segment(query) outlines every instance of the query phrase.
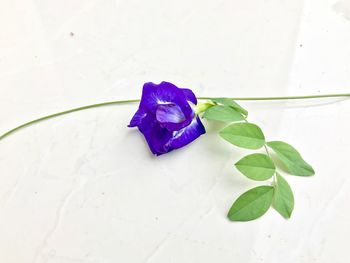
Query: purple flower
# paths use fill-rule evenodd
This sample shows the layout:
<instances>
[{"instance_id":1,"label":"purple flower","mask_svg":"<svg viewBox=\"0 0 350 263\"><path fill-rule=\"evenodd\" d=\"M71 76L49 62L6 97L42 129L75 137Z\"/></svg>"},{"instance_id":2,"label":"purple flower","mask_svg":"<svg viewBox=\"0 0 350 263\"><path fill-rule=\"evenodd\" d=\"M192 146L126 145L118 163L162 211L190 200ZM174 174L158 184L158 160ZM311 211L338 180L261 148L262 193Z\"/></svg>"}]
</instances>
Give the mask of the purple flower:
<instances>
[{"instance_id":1,"label":"purple flower","mask_svg":"<svg viewBox=\"0 0 350 263\"><path fill-rule=\"evenodd\" d=\"M182 89L177 87L171 83L167 82L163 82L156 84L150 82L144 84L141 101L138 110L133 117L128 127L137 127L144 136L153 154L160 155L182 147L190 143L201 135L205 133L205 129L198 116L195 115L194 106L198 102L193 92L189 89Z\"/></svg>"}]
</instances>

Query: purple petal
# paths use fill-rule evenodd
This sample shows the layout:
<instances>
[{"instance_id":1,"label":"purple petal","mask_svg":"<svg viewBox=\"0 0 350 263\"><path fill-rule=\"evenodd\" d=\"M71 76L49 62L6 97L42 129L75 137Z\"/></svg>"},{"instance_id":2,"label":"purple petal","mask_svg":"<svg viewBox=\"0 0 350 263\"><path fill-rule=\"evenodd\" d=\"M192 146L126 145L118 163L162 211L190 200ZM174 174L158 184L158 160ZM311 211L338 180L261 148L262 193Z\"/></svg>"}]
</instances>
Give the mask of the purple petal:
<instances>
[{"instance_id":1,"label":"purple petal","mask_svg":"<svg viewBox=\"0 0 350 263\"><path fill-rule=\"evenodd\" d=\"M135 127L141 124L142 119L146 117L147 116L147 112L142 109L138 109L137 112L136 112L131 120L129 125L127 126L130 127Z\"/></svg>"},{"instance_id":2,"label":"purple petal","mask_svg":"<svg viewBox=\"0 0 350 263\"><path fill-rule=\"evenodd\" d=\"M197 99L191 90L187 89L181 89L168 82L161 82L160 84L148 83L144 84L141 101L138 110L135 114L130 122L129 127L133 127L137 126L140 131L144 136L153 154L160 155L184 146L190 143L201 135L206 132L199 118L195 116L194 109L190 106L197 103Z\"/></svg>"},{"instance_id":3,"label":"purple petal","mask_svg":"<svg viewBox=\"0 0 350 263\"><path fill-rule=\"evenodd\" d=\"M183 92L187 100L188 101L189 101L196 105L197 103L197 99L195 95L192 91L193 90L187 89L183 88L185 89L181 89Z\"/></svg>"},{"instance_id":4,"label":"purple petal","mask_svg":"<svg viewBox=\"0 0 350 263\"><path fill-rule=\"evenodd\" d=\"M181 110L180 107L174 104L160 104L162 105L158 105L156 112L156 118L158 122L159 122L161 127L167 128L170 131L177 131L183 128L191 123L191 118L186 118L186 117Z\"/></svg>"},{"instance_id":5,"label":"purple petal","mask_svg":"<svg viewBox=\"0 0 350 263\"><path fill-rule=\"evenodd\" d=\"M164 145L168 143L172 136L172 132L167 130L167 129L160 126L155 117L152 113L148 113L144 118L142 118L140 123L138 127L140 131L144 136L147 142L152 153L156 155L160 155L168 152L169 151L169 147Z\"/></svg>"},{"instance_id":6,"label":"purple petal","mask_svg":"<svg viewBox=\"0 0 350 263\"><path fill-rule=\"evenodd\" d=\"M184 128L180 130L173 133L173 138L169 141L169 145L171 149L176 149L184 146L190 143L199 137L200 135L205 134L205 129L198 116L192 120L191 124Z\"/></svg>"},{"instance_id":7,"label":"purple petal","mask_svg":"<svg viewBox=\"0 0 350 263\"><path fill-rule=\"evenodd\" d=\"M178 106L174 104L162 104L158 106L156 112L156 116L157 120L161 123L179 123L183 122L186 118L179 107L180 106Z\"/></svg>"},{"instance_id":8,"label":"purple petal","mask_svg":"<svg viewBox=\"0 0 350 263\"><path fill-rule=\"evenodd\" d=\"M140 107L155 114L157 109L157 106L161 104L167 104L172 103L178 105L186 118L191 118L193 110L187 101L186 97L183 91L174 85L168 82L162 82L158 85L153 83L144 83Z\"/></svg>"},{"instance_id":9,"label":"purple petal","mask_svg":"<svg viewBox=\"0 0 350 263\"><path fill-rule=\"evenodd\" d=\"M156 155L160 155L168 152L171 151L168 144L169 141L172 137L172 132L168 131L167 129L163 128L159 125L155 125L152 129L143 130L139 127L140 130L143 134L147 142L152 153Z\"/></svg>"},{"instance_id":10,"label":"purple petal","mask_svg":"<svg viewBox=\"0 0 350 263\"><path fill-rule=\"evenodd\" d=\"M147 113L141 120L139 124L137 125L139 129L142 133L147 132L149 130L151 130L158 126L159 126L159 124L156 119L154 114L150 113Z\"/></svg>"}]
</instances>

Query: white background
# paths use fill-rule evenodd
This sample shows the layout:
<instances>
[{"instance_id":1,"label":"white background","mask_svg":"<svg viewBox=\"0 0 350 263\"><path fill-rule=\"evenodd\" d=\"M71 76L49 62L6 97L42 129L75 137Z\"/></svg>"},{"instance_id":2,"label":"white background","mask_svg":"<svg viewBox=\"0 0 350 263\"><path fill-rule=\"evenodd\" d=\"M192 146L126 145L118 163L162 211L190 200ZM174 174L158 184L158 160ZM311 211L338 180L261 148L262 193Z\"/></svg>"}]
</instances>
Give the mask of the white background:
<instances>
[{"instance_id":1,"label":"white background","mask_svg":"<svg viewBox=\"0 0 350 263\"><path fill-rule=\"evenodd\" d=\"M272 209L259 220L246 223L235 223L227 220L226 214L232 203L241 193L257 184L241 176L233 165L246 151L230 146L216 135L221 126L206 123L208 133L187 147L157 158L152 156L138 131L125 128L137 108L137 104L94 109L57 118L21 131L0 142L0 263L59 263L172 262L176 263L209 262L348 262L350 176L349 172L350 140L350 102L339 98L298 102L241 102L250 111L250 121L262 126L268 140L284 140L294 145L315 168L317 174L312 178L286 177L294 191L296 205L292 218L286 221ZM350 92L350 0L344 0L220 0L137 1L133 0L0 0L0 132L5 131L28 120L69 108L97 102L140 97L143 82L171 81L179 86L193 89L197 96L267 96L298 95Z\"/></svg>"}]
</instances>

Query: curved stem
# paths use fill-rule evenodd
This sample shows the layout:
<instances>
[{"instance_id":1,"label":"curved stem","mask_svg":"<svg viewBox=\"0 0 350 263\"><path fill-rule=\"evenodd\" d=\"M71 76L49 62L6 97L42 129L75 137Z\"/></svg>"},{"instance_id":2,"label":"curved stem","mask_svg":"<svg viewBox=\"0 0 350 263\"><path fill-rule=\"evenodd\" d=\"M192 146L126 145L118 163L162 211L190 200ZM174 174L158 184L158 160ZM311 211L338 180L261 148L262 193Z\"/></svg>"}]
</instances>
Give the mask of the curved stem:
<instances>
[{"instance_id":1,"label":"curved stem","mask_svg":"<svg viewBox=\"0 0 350 263\"><path fill-rule=\"evenodd\" d=\"M131 103L137 102L141 101L138 99L133 99L129 100L123 100L113 101L95 104L79 107L49 115L27 122L10 130L6 132L0 136L0 141L19 130L37 123L56 117L60 116L79 111L100 107L112 105ZM233 100L250 101L256 101L279 100L284 100L307 99L323 98L346 97L350 97L350 93L344 93L340 94L330 94L320 95L300 96L296 96L274 97L245 97L229 98ZM198 97L199 100L209 100L214 97Z\"/></svg>"},{"instance_id":2,"label":"curved stem","mask_svg":"<svg viewBox=\"0 0 350 263\"><path fill-rule=\"evenodd\" d=\"M112 105L121 104L131 103L135 102L139 102L141 100L123 100L119 101L114 101L101 103L84 106L60 112L42 117L25 123L10 130L0 136L0 141L17 131L24 128L32 125L42 121L46 120L63 115L69 114L70 113L84 110L94 108Z\"/></svg>"}]
</instances>

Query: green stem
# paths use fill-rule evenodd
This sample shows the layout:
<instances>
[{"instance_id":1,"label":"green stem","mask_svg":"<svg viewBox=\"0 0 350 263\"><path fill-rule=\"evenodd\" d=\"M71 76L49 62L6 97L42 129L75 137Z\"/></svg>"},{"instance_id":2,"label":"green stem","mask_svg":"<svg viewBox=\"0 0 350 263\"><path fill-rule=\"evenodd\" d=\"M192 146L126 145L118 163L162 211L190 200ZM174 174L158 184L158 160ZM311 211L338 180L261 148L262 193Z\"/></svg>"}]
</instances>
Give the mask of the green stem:
<instances>
[{"instance_id":1,"label":"green stem","mask_svg":"<svg viewBox=\"0 0 350 263\"><path fill-rule=\"evenodd\" d=\"M350 93L342 93L338 94L331 94L317 95L297 96L290 96L270 97L244 97L228 98L230 99L240 101L258 101L277 100L290 100L309 99L326 98L345 97L350 97ZM215 97L198 97L198 99L209 100Z\"/></svg>"},{"instance_id":2,"label":"green stem","mask_svg":"<svg viewBox=\"0 0 350 263\"><path fill-rule=\"evenodd\" d=\"M106 106L120 104L124 104L128 103L139 102L139 100L120 100L122 101L117 101L107 102L89 105L71 109L42 117L25 123L10 130L0 136L0 141L17 131L24 128L43 121L46 120L63 115L65 115L71 113L88 109Z\"/></svg>"},{"instance_id":3,"label":"green stem","mask_svg":"<svg viewBox=\"0 0 350 263\"><path fill-rule=\"evenodd\" d=\"M264 144L264 148L266 152L267 155L271 158L271 157L270 153L266 144ZM277 180L276 175L277 171L276 170L273 176L273 183L272 181L273 185L275 185Z\"/></svg>"},{"instance_id":4,"label":"green stem","mask_svg":"<svg viewBox=\"0 0 350 263\"><path fill-rule=\"evenodd\" d=\"M27 122L10 130L6 132L0 136L0 141L19 130L45 120L75 112L93 108L101 107L105 106L122 104L138 102L141 100L137 99L133 99L131 100L123 100L107 102L89 105L68 110L49 115ZM329 94L321 95L299 96L273 97L245 97L229 98L233 100L250 101L255 101L278 100L284 100L307 99L323 98L346 97L350 97L350 93L345 93L341 94ZM209 100L214 97L198 97L199 100Z\"/></svg>"}]
</instances>

